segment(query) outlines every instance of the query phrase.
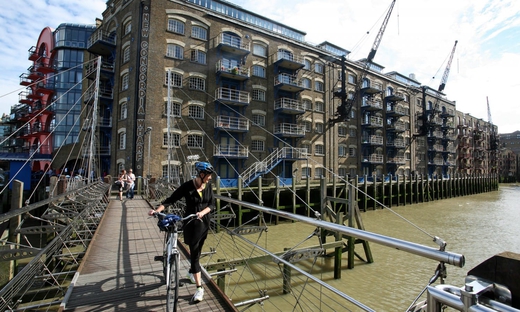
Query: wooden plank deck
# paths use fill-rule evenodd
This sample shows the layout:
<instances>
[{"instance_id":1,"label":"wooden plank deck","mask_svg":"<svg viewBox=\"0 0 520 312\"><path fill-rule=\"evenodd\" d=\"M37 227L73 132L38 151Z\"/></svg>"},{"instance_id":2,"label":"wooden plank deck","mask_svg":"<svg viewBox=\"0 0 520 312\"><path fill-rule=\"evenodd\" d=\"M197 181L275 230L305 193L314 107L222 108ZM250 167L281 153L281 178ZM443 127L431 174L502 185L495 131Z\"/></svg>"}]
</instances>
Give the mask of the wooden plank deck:
<instances>
[{"instance_id":1,"label":"wooden plank deck","mask_svg":"<svg viewBox=\"0 0 520 312\"><path fill-rule=\"evenodd\" d=\"M162 264L154 261L154 256L162 254L163 242L163 236L156 225L156 219L149 218L147 214L150 207L147 201L140 199L121 201L112 199L76 275L74 285L68 293L62 305L60 311L165 311L166 288L162 279ZM210 277L203 275L205 292L204 301L192 304L191 299L196 289L195 285L190 283L186 276L189 265L186 255L181 253L181 277L185 284L180 288L178 311L237 311L229 301L220 292Z\"/></svg>"}]
</instances>

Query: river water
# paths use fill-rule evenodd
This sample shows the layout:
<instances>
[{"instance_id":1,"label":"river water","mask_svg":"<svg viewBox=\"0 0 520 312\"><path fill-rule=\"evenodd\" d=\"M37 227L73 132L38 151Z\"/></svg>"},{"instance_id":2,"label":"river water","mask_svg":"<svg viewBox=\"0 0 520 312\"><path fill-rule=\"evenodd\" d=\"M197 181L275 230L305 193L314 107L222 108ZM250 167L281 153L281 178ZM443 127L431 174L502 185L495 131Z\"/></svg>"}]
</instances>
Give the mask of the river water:
<instances>
[{"instance_id":1,"label":"river water","mask_svg":"<svg viewBox=\"0 0 520 312\"><path fill-rule=\"evenodd\" d=\"M361 213L365 230L436 248L438 248L429 235L437 236L447 242L446 251L464 255L467 263L463 268L447 265L448 275L444 283L459 287L463 286L466 272L482 261L496 254L506 251L520 253L520 185L501 185L498 191L420 204L373 210ZM343 254L343 267L341 279L335 281L332 277L333 261L321 261L322 268L320 277L334 287L376 311L405 311L415 298L423 289L433 275L438 263L432 260L384 246L369 243L375 263L367 264L357 260L353 270L346 269L346 253ZM297 241L297 234L310 232L312 227L299 223L286 223L269 227L269 249L282 250ZM365 256L362 244L356 244L356 253ZM250 311L270 311L267 306L262 309L251 308ZM357 311L357 307L350 307L345 310ZM324 311L337 310L334 308L323 308Z\"/></svg>"}]
</instances>

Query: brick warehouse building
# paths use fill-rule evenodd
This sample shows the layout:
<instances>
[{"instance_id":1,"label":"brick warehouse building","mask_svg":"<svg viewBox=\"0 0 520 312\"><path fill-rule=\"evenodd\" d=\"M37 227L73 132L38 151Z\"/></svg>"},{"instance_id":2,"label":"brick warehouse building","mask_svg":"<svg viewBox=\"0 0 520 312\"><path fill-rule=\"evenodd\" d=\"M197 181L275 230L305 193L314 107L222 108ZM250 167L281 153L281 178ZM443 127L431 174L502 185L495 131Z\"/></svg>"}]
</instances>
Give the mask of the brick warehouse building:
<instances>
[{"instance_id":1,"label":"brick warehouse building","mask_svg":"<svg viewBox=\"0 0 520 312\"><path fill-rule=\"evenodd\" d=\"M247 184L263 173L267 179L277 176L284 184L294 179L332 178L332 172L342 176L423 174L433 176L448 176L456 173L473 174L492 174L488 161L481 161L478 166L459 168L461 161L458 154L471 155L482 146L482 157L490 158L485 151L490 129L486 122L470 123L469 118L456 110L455 102L448 100L444 93L420 84L413 76L394 72L384 73L381 65L372 63L349 115L350 119L344 122L330 123L341 103L340 93L343 64L345 71L346 92L350 98L365 66L364 60L354 61L342 58L350 52L329 42L316 45L305 42L305 33L243 9L228 2L214 0L158 1L110 0L96 31L89 40L88 58L102 57L97 116L102 119L111 118L111 127L99 128L99 148L111 151L111 175L123 168L133 168L138 175L164 176L189 177L190 162L199 159L212 162L225 186L237 186L239 175ZM92 85L96 76L92 69L87 74ZM475 132L480 133L477 145L471 143ZM92 104L93 97L85 97L85 103Z\"/></svg>"}]
</instances>

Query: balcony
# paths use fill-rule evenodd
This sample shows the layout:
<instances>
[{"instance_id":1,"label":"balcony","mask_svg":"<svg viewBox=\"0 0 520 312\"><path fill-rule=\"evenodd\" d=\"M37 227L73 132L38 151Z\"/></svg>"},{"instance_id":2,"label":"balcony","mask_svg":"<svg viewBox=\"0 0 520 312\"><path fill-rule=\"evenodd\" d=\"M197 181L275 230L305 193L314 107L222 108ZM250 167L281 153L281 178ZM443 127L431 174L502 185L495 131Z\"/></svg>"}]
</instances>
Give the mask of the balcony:
<instances>
[{"instance_id":1,"label":"balcony","mask_svg":"<svg viewBox=\"0 0 520 312\"><path fill-rule=\"evenodd\" d=\"M381 93L382 91L382 84L373 82L371 83L364 82L361 89L361 92L363 92L363 94L374 94Z\"/></svg>"},{"instance_id":2,"label":"balcony","mask_svg":"<svg viewBox=\"0 0 520 312\"><path fill-rule=\"evenodd\" d=\"M273 63L278 66L281 67L289 69L294 71L302 68L305 66L303 57L295 56L294 54L283 51L278 51L275 57L276 57L275 61Z\"/></svg>"},{"instance_id":3,"label":"balcony","mask_svg":"<svg viewBox=\"0 0 520 312\"><path fill-rule=\"evenodd\" d=\"M368 99L365 97L363 97L363 99L361 107L362 109L370 111L382 110L383 109L383 105L381 101L380 100L376 100Z\"/></svg>"},{"instance_id":4,"label":"balcony","mask_svg":"<svg viewBox=\"0 0 520 312\"><path fill-rule=\"evenodd\" d=\"M216 74L222 77L228 78L241 81L244 81L250 78L250 69L243 67L234 65L234 63L229 60L225 59L220 59L216 64Z\"/></svg>"},{"instance_id":5,"label":"balcony","mask_svg":"<svg viewBox=\"0 0 520 312\"><path fill-rule=\"evenodd\" d=\"M387 131L400 132L402 132L406 131L406 125L404 122L400 121L396 121L392 123L387 125Z\"/></svg>"},{"instance_id":6,"label":"balcony","mask_svg":"<svg viewBox=\"0 0 520 312\"><path fill-rule=\"evenodd\" d=\"M369 116L371 117L366 117L362 119L361 125L366 127L373 128L379 128L383 127L383 120L381 117L373 116Z\"/></svg>"},{"instance_id":7,"label":"balcony","mask_svg":"<svg viewBox=\"0 0 520 312\"><path fill-rule=\"evenodd\" d=\"M383 144L383 138L382 136L374 135L370 135L370 136L363 139L362 144L373 145L378 146L382 146Z\"/></svg>"},{"instance_id":8,"label":"balcony","mask_svg":"<svg viewBox=\"0 0 520 312\"><path fill-rule=\"evenodd\" d=\"M290 92L299 92L304 90L305 89L302 83L298 78L297 75L292 75L284 73L282 73L274 77L274 86L282 90Z\"/></svg>"},{"instance_id":9,"label":"balcony","mask_svg":"<svg viewBox=\"0 0 520 312\"><path fill-rule=\"evenodd\" d=\"M41 56L38 53L38 48L34 46L33 46L28 50L29 54L28 59L31 61L35 61Z\"/></svg>"},{"instance_id":10,"label":"balcony","mask_svg":"<svg viewBox=\"0 0 520 312\"><path fill-rule=\"evenodd\" d=\"M215 97L217 100L228 104L242 106L246 106L250 104L250 92L226 88L219 88L215 90Z\"/></svg>"},{"instance_id":11,"label":"balcony","mask_svg":"<svg viewBox=\"0 0 520 312\"><path fill-rule=\"evenodd\" d=\"M49 74L54 72L55 71L51 63L51 59L47 57L42 56L35 62L34 69L38 72L39 72L43 74Z\"/></svg>"},{"instance_id":12,"label":"balcony","mask_svg":"<svg viewBox=\"0 0 520 312\"><path fill-rule=\"evenodd\" d=\"M99 88L99 99L107 101L105 100L111 101L113 98L113 92L112 88L104 87L103 86ZM84 95L84 103L88 103L93 101L95 98L95 90L89 89L89 91L85 92Z\"/></svg>"},{"instance_id":13,"label":"balcony","mask_svg":"<svg viewBox=\"0 0 520 312\"><path fill-rule=\"evenodd\" d=\"M440 116L443 117L454 117L455 115L455 110L450 108L447 108L443 107L441 113L440 111Z\"/></svg>"},{"instance_id":14,"label":"balcony","mask_svg":"<svg viewBox=\"0 0 520 312\"><path fill-rule=\"evenodd\" d=\"M115 50L116 45L115 38L115 33L110 34L106 32L99 28L88 38L87 47L88 51L97 55L103 55L108 56L112 54Z\"/></svg>"},{"instance_id":15,"label":"balcony","mask_svg":"<svg viewBox=\"0 0 520 312\"><path fill-rule=\"evenodd\" d=\"M444 162L442 158L435 158L435 160L434 158L432 162L431 160L427 163L430 165L443 166L444 164Z\"/></svg>"},{"instance_id":16,"label":"balcony","mask_svg":"<svg viewBox=\"0 0 520 312\"><path fill-rule=\"evenodd\" d=\"M223 145L219 144L214 146L214 152L213 156L215 157L234 158L248 158L248 147L243 146L227 145Z\"/></svg>"},{"instance_id":17,"label":"balcony","mask_svg":"<svg viewBox=\"0 0 520 312\"><path fill-rule=\"evenodd\" d=\"M395 139L393 140L387 140L387 147L396 148L405 148L406 146L404 139Z\"/></svg>"},{"instance_id":18,"label":"balcony","mask_svg":"<svg viewBox=\"0 0 520 312\"><path fill-rule=\"evenodd\" d=\"M44 77L43 73L36 71L36 66L32 65L27 69L28 73L26 77L28 79L34 81L42 79Z\"/></svg>"},{"instance_id":19,"label":"balcony","mask_svg":"<svg viewBox=\"0 0 520 312\"><path fill-rule=\"evenodd\" d=\"M222 116L222 115L215 118L214 125L215 129L228 131L231 132L245 132L249 131L250 124L248 118L238 117Z\"/></svg>"},{"instance_id":20,"label":"balcony","mask_svg":"<svg viewBox=\"0 0 520 312\"><path fill-rule=\"evenodd\" d=\"M222 51L234 54L238 56L243 57L250 53L250 44L251 46L249 39L247 43L243 43L242 38L230 35L226 33L222 33L216 38L217 42L217 47Z\"/></svg>"},{"instance_id":21,"label":"balcony","mask_svg":"<svg viewBox=\"0 0 520 312\"><path fill-rule=\"evenodd\" d=\"M443 121L442 126L443 129L450 129L454 128L454 122L448 121Z\"/></svg>"},{"instance_id":22,"label":"balcony","mask_svg":"<svg viewBox=\"0 0 520 312\"><path fill-rule=\"evenodd\" d=\"M36 84L36 93L41 94L49 95L49 94L53 93L55 89L55 85L53 81L48 80L44 82L43 79Z\"/></svg>"},{"instance_id":23,"label":"balcony","mask_svg":"<svg viewBox=\"0 0 520 312\"><path fill-rule=\"evenodd\" d=\"M98 125L101 127L112 127L112 118L110 117L106 118L99 118L98 121Z\"/></svg>"},{"instance_id":24,"label":"balcony","mask_svg":"<svg viewBox=\"0 0 520 312\"><path fill-rule=\"evenodd\" d=\"M372 154L362 158L362 162L365 163L383 163L383 155L377 154Z\"/></svg>"},{"instance_id":25,"label":"balcony","mask_svg":"<svg viewBox=\"0 0 520 312\"><path fill-rule=\"evenodd\" d=\"M393 107L390 105L387 106L387 110L386 112L388 116L406 116L408 113L407 109L401 105Z\"/></svg>"},{"instance_id":26,"label":"balcony","mask_svg":"<svg viewBox=\"0 0 520 312\"><path fill-rule=\"evenodd\" d=\"M283 123L276 125L274 128L274 134L280 137L304 137L305 135L305 127L304 125L300 125L287 123Z\"/></svg>"},{"instance_id":27,"label":"balcony","mask_svg":"<svg viewBox=\"0 0 520 312\"><path fill-rule=\"evenodd\" d=\"M276 111L288 114L301 114L305 113L305 109L302 103L298 100L287 98L281 98L276 100L275 99L274 110Z\"/></svg>"},{"instance_id":28,"label":"balcony","mask_svg":"<svg viewBox=\"0 0 520 312\"><path fill-rule=\"evenodd\" d=\"M100 73L101 79L106 80L111 79L113 78L115 63L112 61L107 61L102 59ZM95 79L95 78L97 74L98 60L97 59L85 65L85 75L90 79Z\"/></svg>"},{"instance_id":29,"label":"balcony","mask_svg":"<svg viewBox=\"0 0 520 312\"><path fill-rule=\"evenodd\" d=\"M402 101L404 100L404 96L402 93L398 92L395 93L387 91L386 94L385 99L388 101L396 102L397 101Z\"/></svg>"},{"instance_id":30,"label":"balcony","mask_svg":"<svg viewBox=\"0 0 520 312\"><path fill-rule=\"evenodd\" d=\"M27 86L31 85L33 82L34 81L30 78L29 77L30 74L28 73L23 73L19 76L20 80L20 85Z\"/></svg>"},{"instance_id":31,"label":"balcony","mask_svg":"<svg viewBox=\"0 0 520 312\"><path fill-rule=\"evenodd\" d=\"M405 157L403 156L398 156L394 157L389 157L387 162L389 163L398 164L405 164Z\"/></svg>"}]
</instances>

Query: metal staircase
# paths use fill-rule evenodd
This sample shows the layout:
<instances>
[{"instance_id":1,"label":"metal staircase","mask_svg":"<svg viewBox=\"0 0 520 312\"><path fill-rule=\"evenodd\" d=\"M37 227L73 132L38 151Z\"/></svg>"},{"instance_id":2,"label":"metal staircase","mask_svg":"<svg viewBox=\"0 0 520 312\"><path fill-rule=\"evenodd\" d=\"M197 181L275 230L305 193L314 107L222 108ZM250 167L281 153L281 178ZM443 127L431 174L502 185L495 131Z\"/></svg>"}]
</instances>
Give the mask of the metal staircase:
<instances>
[{"instance_id":1,"label":"metal staircase","mask_svg":"<svg viewBox=\"0 0 520 312\"><path fill-rule=\"evenodd\" d=\"M258 161L253 164L242 173L242 177L243 185L247 186L253 181L261 175L269 172L278 164L283 160L290 159L298 160L301 159L307 159L307 148L303 148L283 147L285 148L276 149L262 161Z\"/></svg>"}]
</instances>

